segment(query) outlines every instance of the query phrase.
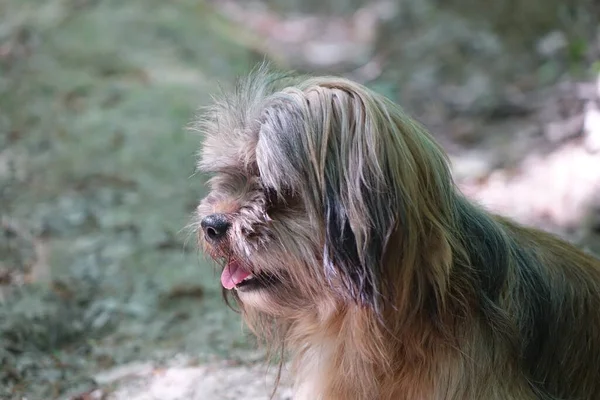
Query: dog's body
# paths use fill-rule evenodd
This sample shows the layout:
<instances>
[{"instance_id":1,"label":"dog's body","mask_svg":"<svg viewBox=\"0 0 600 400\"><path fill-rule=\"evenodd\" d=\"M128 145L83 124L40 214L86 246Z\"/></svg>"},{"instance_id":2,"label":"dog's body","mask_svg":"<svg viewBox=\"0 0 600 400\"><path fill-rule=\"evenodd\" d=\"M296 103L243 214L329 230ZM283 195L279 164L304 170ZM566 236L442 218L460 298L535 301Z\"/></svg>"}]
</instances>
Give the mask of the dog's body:
<instances>
[{"instance_id":1,"label":"dog's body","mask_svg":"<svg viewBox=\"0 0 600 400\"><path fill-rule=\"evenodd\" d=\"M340 78L276 79L261 69L239 85L234 94L214 104L198 127L206 135L199 167L212 175L210 193L198 207L199 239L209 255L226 263L220 280L238 302L248 325L272 347L283 346L293 352L296 400L534 400L600 400L600 261L554 237L489 214L470 203L455 189L444 153L425 130L411 120L395 104L357 84Z\"/></svg>"}]
</instances>

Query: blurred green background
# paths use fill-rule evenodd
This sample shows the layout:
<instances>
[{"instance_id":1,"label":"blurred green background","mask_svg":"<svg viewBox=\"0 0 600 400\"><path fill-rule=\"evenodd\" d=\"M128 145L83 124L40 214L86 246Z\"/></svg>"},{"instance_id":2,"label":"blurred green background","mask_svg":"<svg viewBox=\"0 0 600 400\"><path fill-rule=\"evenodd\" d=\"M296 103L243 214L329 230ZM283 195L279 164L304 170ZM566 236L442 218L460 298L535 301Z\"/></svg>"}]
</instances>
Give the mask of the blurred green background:
<instances>
[{"instance_id":1,"label":"blurred green background","mask_svg":"<svg viewBox=\"0 0 600 400\"><path fill-rule=\"evenodd\" d=\"M195 249L195 240L185 229L204 190L202 176L194 175L195 156L201 137L186 128L210 95L266 58L279 67L320 74L335 73L355 79L394 99L432 130L455 160L472 160L464 155L479 151L479 159L456 169L460 179L481 179L495 168L510 168L534 149L557 146L543 126L580 115L588 98L577 97L568 112L545 116L547 93L567 81L593 85L600 64L599 11L595 2L546 0L479 2L468 0L337 1L267 0L262 1L136 0L0 0L0 399L107 398L134 398L116 394L121 381L97 374L138 361L167 366L177 354L187 356L185 365L208 365L223 360L247 367L261 361L261 355L241 329L239 317L222 304L216 269ZM197 398L216 399L218 395L197 393ZM563 100L558 90L550 95ZM220 381L222 387L236 382Z\"/></svg>"}]
</instances>

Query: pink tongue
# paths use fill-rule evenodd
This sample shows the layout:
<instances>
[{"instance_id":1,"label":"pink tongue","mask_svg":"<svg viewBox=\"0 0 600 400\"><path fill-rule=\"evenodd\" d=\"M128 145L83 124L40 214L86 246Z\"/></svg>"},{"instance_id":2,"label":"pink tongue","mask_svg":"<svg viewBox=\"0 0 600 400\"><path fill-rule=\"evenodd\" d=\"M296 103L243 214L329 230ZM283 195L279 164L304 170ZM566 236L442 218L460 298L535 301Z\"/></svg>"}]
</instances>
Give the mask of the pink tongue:
<instances>
[{"instance_id":1,"label":"pink tongue","mask_svg":"<svg viewBox=\"0 0 600 400\"><path fill-rule=\"evenodd\" d=\"M234 261L228 264L224 269L221 276L221 282L223 287L229 290L233 288L247 277L251 275L251 273L243 268L238 262Z\"/></svg>"}]
</instances>

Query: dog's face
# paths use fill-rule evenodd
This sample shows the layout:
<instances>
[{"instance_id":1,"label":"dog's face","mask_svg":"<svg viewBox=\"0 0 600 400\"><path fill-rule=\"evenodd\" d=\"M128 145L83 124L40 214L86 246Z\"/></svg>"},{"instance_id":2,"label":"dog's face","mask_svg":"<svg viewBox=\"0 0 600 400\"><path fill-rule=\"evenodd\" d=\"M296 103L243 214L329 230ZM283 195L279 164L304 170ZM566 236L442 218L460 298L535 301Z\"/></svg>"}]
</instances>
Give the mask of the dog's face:
<instances>
[{"instance_id":1,"label":"dog's face","mask_svg":"<svg viewBox=\"0 0 600 400\"><path fill-rule=\"evenodd\" d=\"M288 134L278 124L292 116L280 108L283 102L268 98L272 94L264 77L256 77L254 81L250 80L237 95L219 102L203 122L204 143L199 167L210 175L208 182L210 191L197 208L199 240L206 253L223 265L221 280L222 287L241 302L244 309L252 308L275 315L284 314L308 306L323 294L324 273L320 268L322 253L322 232L320 227L311 222L302 195L302 177L285 175L292 172L286 164L294 155L294 150L284 155L277 146L282 144L270 141L269 134Z\"/></svg>"},{"instance_id":2,"label":"dog's face","mask_svg":"<svg viewBox=\"0 0 600 400\"><path fill-rule=\"evenodd\" d=\"M361 86L342 79L326 78L310 79L278 90L266 73L258 73L241 84L233 95L217 102L200 122L199 128L205 137L198 168L210 175L210 192L196 210L199 241L207 254L223 264L221 284L241 302L244 309L252 308L274 315L285 315L320 304L327 298L336 302L357 302L364 305L377 307L383 297L393 290L401 271L389 268L418 256L402 247L415 248L414 243L428 228L422 217L425 208L443 200L443 196L430 190L448 177L437 175L445 170L445 159L433 159L431 169L425 169L416 161L431 149L437 155L439 150L429 136L416 134L417 126L398 123L407 120L388 101ZM416 204L410 199L418 199L432 204Z\"/></svg>"},{"instance_id":3,"label":"dog's face","mask_svg":"<svg viewBox=\"0 0 600 400\"><path fill-rule=\"evenodd\" d=\"M316 229L312 229L301 199L293 193L279 192L265 183L256 168L247 169L237 163L214 173L209 181L210 193L202 201L197 210L200 223L199 237L206 252L216 260L222 263L221 285L246 307L251 307L273 314L283 313L287 309L301 307L308 293L317 293L317 285L322 279L313 268L317 265L319 234Z\"/></svg>"}]
</instances>

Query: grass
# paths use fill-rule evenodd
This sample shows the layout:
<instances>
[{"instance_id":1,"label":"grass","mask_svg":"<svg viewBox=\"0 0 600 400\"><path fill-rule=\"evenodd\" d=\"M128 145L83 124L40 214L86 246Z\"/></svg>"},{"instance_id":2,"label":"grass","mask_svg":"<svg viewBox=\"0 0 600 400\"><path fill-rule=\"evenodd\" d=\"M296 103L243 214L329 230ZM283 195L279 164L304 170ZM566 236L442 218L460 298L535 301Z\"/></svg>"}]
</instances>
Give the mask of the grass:
<instances>
[{"instance_id":1,"label":"grass","mask_svg":"<svg viewBox=\"0 0 600 400\"><path fill-rule=\"evenodd\" d=\"M26 161L19 177L0 176L13 190L3 192L2 211L30 229L48 247L49 280L28 285L4 303L0 317L0 361L3 366L1 398L28 394L32 398L51 398L88 385L91 372L108 364L186 351L199 357L235 357L228 352L232 347L248 348L236 315L222 305L214 270L189 247L185 247L183 230L202 191L203 177L194 175L194 155L200 139L185 129L198 107L206 102L219 80L226 81L250 68L256 60L244 46L228 39L221 26L216 30L210 9L200 1L121 0L50 0L42 3L30 0L6 0L0 3L0 137L0 148L8 158L24 157ZM199 286L203 295L163 300L180 285Z\"/></svg>"}]
</instances>

